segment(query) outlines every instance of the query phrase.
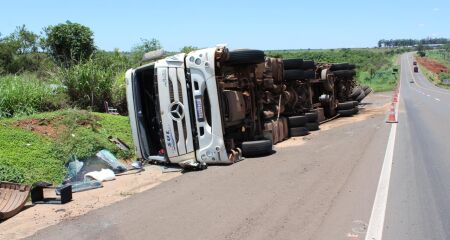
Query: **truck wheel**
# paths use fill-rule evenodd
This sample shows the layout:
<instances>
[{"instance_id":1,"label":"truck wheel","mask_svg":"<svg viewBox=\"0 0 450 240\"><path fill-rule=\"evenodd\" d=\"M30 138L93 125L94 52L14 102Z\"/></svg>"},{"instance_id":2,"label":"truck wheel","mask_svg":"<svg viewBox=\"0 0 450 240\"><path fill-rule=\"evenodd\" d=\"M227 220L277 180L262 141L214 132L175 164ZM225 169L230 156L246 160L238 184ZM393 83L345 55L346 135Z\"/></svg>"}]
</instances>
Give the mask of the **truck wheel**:
<instances>
[{"instance_id":1,"label":"truck wheel","mask_svg":"<svg viewBox=\"0 0 450 240\"><path fill-rule=\"evenodd\" d=\"M228 59L224 62L227 64L233 65L238 64L256 64L265 62L265 55L263 51L259 50L242 49L238 49L238 50L231 51L230 50Z\"/></svg>"},{"instance_id":2,"label":"truck wheel","mask_svg":"<svg viewBox=\"0 0 450 240\"><path fill-rule=\"evenodd\" d=\"M283 61L284 69L286 70L295 69L299 69L301 68L303 63L303 59L285 59L281 61Z\"/></svg>"},{"instance_id":3,"label":"truck wheel","mask_svg":"<svg viewBox=\"0 0 450 240\"><path fill-rule=\"evenodd\" d=\"M340 63L336 64L333 64L330 68L331 71L342 70L351 70L356 68L357 67L353 64L345 63Z\"/></svg>"},{"instance_id":4,"label":"truck wheel","mask_svg":"<svg viewBox=\"0 0 450 240\"><path fill-rule=\"evenodd\" d=\"M267 139L262 139L264 140L251 141L247 141L242 143L242 153L244 157L259 156L271 154L273 150L273 146L272 141Z\"/></svg>"},{"instance_id":5,"label":"truck wheel","mask_svg":"<svg viewBox=\"0 0 450 240\"><path fill-rule=\"evenodd\" d=\"M354 107L353 110L353 114L357 114L359 112L359 108L358 107Z\"/></svg>"},{"instance_id":6,"label":"truck wheel","mask_svg":"<svg viewBox=\"0 0 450 240\"><path fill-rule=\"evenodd\" d=\"M339 113L340 117L349 117L353 116L354 112L354 109L348 109L346 110L338 110L338 115Z\"/></svg>"},{"instance_id":7,"label":"truck wheel","mask_svg":"<svg viewBox=\"0 0 450 240\"><path fill-rule=\"evenodd\" d=\"M318 116L317 112L308 112L310 113L305 113L305 115L307 118L307 122L317 122L318 120Z\"/></svg>"},{"instance_id":8,"label":"truck wheel","mask_svg":"<svg viewBox=\"0 0 450 240\"><path fill-rule=\"evenodd\" d=\"M354 106L354 101L346 101L348 102L338 103L337 109L338 108L340 110L345 110L352 109L356 106Z\"/></svg>"},{"instance_id":9,"label":"truck wheel","mask_svg":"<svg viewBox=\"0 0 450 240\"><path fill-rule=\"evenodd\" d=\"M365 96L368 96L372 91L372 90L369 86L368 88L364 90Z\"/></svg>"},{"instance_id":10,"label":"truck wheel","mask_svg":"<svg viewBox=\"0 0 450 240\"><path fill-rule=\"evenodd\" d=\"M356 74L355 70L336 70L338 71L334 71L333 73L336 77L340 77L349 78L356 75Z\"/></svg>"},{"instance_id":11,"label":"truck wheel","mask_svg":"<svg viewBox=\"0 0 450 240\"><path fill-rule=\"evenodd\" d=\"M293 69L289 70L285 70L284 72L284 76L285 80L297 80L310 79L314 79L315 77L315 72L311 70L303 71L305 70L296 69Z\"/></svg>"},{"instance_id":12,"label":"truck wheel","mask_svg":"<svg viewBox=\"0 0 450 240\"><path fill-rule=\"evenodd\" d=\"M308 135L309 134L309 130L305 127L294 127L289 129L289 133L291 137L302 136Z\"/></svg>"},{"instance_id":13,"label":"truck wheel","mask_svg":"<svg viewBox=\"0 0 450 240\"><path fill-rule=\"evenodd\" d=\"M359 104L359 102L357 101L350 101L353 102L354 107L357 107Z\"/></svg>"},{"instance_id":14,"label":"truck wheel","mask_svg":"<svg viewBox=\"0 0 450 240\"><path fill-rule=\"evenodd\" d=\"M315 67L315 62L310 60L304 60L302 65L301 69L306 70L311 69L315 69L316 65Z\"/></svg>"},{"instance_id":15,"label":"truck wheel","mask_svg":"<svg viewBox=\"0 0 450 240\"><path fill-rule=\"evenodd\" d=\"M356 86L355 88L354 86L352 93L348 96L351 98L355 98L361 94L362 91L363 93L363 91L360 86Z\"/></svg>"},{"instance_id":16,"label":"truck wheel","mask_svg":"<svg viewBox=\"0 0 450 240\"><path fill-rule=\"evenodd\" d=\"M364 92L362 90L361 93L358 97L355 98L356 101L361 102L366 96Z\"/></svg>"},{"instance_id":17,"label":"truck wheel","mask_svg":"<svg viewBox=\"0 0 450 240\"><path fill-rule=\"evenodd\" d=\"M319 123L317 122L310 122L306 123L305 127L310 131L314 131L319 130Z\"/></svg>"},{"instance_id":18,"label":"truck wheel","mask_svg":"<svg viewBox=\"0 0 450 240\"><path fill-rule=\"evenodd\" d=\"M289 128L299 127L303 127L306 123L308 120L306 116L304 115L300 115L298 116L294 116L288 117L288 123Z\"/></svg>"}]
</instances>

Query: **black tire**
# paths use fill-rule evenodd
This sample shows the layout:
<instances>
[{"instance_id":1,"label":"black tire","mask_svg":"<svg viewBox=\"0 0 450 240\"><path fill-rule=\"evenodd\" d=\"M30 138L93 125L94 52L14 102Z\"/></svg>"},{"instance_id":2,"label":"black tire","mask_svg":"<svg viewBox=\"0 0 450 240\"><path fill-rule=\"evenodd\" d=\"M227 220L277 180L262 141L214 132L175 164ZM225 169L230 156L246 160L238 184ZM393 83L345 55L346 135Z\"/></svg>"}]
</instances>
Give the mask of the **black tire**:
<instances>
[{"instance_id":1,"label":"black tire","mask_svg":"<svg viewBox=\"0 0 450 240\"><path fill-rule=\"evenodd\" d=\"M273 146L272 141L267 139L262 139L264 140L249 141L243 142L241 147L243 156L246 157L257 156L268 155L272 153L273 151Z\"/></svg>"},{"instance_id":2,"label":"black tire","mask_svg":"<svg viewBox=\"0 0 450 240\"><path fill-rule=\"evenodd\" d=\"M361 102L366 96L364 92L362 91L360 95L354 99L357 100L355 101Z\"/></svg>"},{"instance_id":3,"label":"black tire","mask_svg":"<svg viewBox=\"0 0 450 240\"><path fill-rule=\"evenodd\" d=\"M315 62L310 60L304 60L302 65L301 69L306 70L311 69L315 69Z\"/></svg>"},{"instance_id":4,"label":"black tire","mask_svg":"<svg viewBox=\"0 0 450 240\"><path fill-rule=\"evenodd\" d=\"M338 115L339 113L340 117L349 117L353 116L354 112L354 111L353 107L352 109L342 110L338 110Z\"/></svg>"},{"instance_id":5,"label":"black tire","mask_svg":"<svg viewBox=\"0 0 450 240\"><path fill-rule=\"evenodd\" d=\"M284 68L285 70L296 69L301 69L301 68L303 64L303 59L286 59L281 61L283 61Z\"/></svg>"},{"instance_id":6,"label":"black tire","mask_svg":"<svg viewBox=\"0 0 450 240\"><path fill-rule=\"evenodd\" d=\"M290 137L303 136L307 135L309 134L309 130L305 127L294 127L289 129L289 133Z\"/></svg>"},{"instance_id":7,"label":"black tire","mask_svg":"<svg viewBox=\"0 0 450 240\"><path fill-rule=\"evenodd\" d=\"M310 113L305 113L306 119L307 117L307 122L318 122L318 116L317 112L308 112Z\"/></svg>"},{"instance_id":8,"label":"black tire","mask_svg":"<svg viewBox=\"0 0 450 240\"><path fill-rule=\"evenodd\" d=\"M357 114L359 112L359 108L358 107L354 107L353 110L353 114Z\"/></svg>"},{"instance_id":9,"label":"black tire","mask_svg":"<svg viewBox=\"0 0 450 240\"><path fill-rule=\"evenodd\" d=\"M292 69L290 70L285 70L284 72L284 76L285 80L289 80L287 81L294 80L313 79L315 78L315 72L311 70L303 71L305 70L296 69Z\"/></svg>"},{"instance_id":10,"label":"black tire","mask_svg":"<svg viewBox=\"0 0 450 240\"><path fill-rule=\"evenodd\" d=\"M359 102L357 101L352 101L354 105L354 107L357 107L359 104Z\"/></svg>"},{"instance_id":11,"label":"black tire","mask_svg":"<svg viewBox=\"0 0 450 240\"><path fill-rule=\"evenodd\" d=\"M345 63L340 63L336 64L333 64L330 68L331 71L344 70L352 70L356 68L357 67L353 64Z\"/></svg>"},{"instance_id":12,"label":"black tire","mask_svg":"<svg viewBox=\"0 0 450 240\"><path fill-rule=\"evenodd\" d=\"M369 86L368 88L364 90L365 96L368 96L372 91L372 90Z\"/></svg>"},{"instance_id":13,"label":"black tire","mask_svg":"<svg viewBox=\"0 0 450 240\"><path fill-rule=\"evenodd\" d=\"M265 55L263 51L259 50L241 49L237 49L239 50L230 51L229 54L227 61L225 61L225 63L230 65L241 64L256 64L265 62Z\"/></svg>"},{"instance_id":14,"label":"black tire","mask_svg":"<svg viewBox=\"0 0 450 240\"><path fill-rule=\"evenodd\" d=\"M360 86L357 86L353 88L352 93L348 96L353 99L360 95L363 91Z\"/></svg>"},{"instance_id":15,"label":"black tire","mask_svg":"<svg viewBox=\"0 0 450 240\"><path fill-rule=\"evenodd\" d=\"M317 122L310 122L306 123L305 127L310 131L314 131L319 130L319 123Z\"/></svg>"},{"instance_id":16,"label":"black tire","mask_svg":"<svg viewBox=\"0 0 450 240\"><path fill-rule=\"evenodd\" d=\"M348 102L338 103L337 109L338 107L338 110L346 110L354 108L354 101L346 101Z\"/></svg>"},{"instance_id":17,"label":"black tire","mask_svg":"<svg viewBox=\"0 0 450 240\"><path fill-rule=\"evenodd\" d=\"M289 128L302 127L305 125L308 120L308 118L304 115L300 115L298 116L294 116L288 117L288 124Z\"/></svg>"},{"instance_id":18,"label":"black tire","mask_svg":"<svg viewBox=\"0 0 450 240\"><path fill-rule=\"evenodd\" d=\"M338 71L333 71L333 74L337 77L348 78L352 77L356 75L356 71L354 70L336 70Z\"/></svg>"}]
</instances>

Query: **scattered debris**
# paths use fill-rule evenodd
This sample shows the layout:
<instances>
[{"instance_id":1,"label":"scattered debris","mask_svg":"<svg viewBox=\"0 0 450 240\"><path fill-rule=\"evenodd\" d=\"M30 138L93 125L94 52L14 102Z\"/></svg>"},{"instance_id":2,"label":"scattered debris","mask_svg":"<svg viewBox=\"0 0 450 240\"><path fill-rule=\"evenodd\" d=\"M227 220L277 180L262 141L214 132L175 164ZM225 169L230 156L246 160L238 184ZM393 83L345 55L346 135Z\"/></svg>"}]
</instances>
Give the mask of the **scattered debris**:
<instances>
[{"instance_id":1,"label":"scattered debris","mask_svg":"<svg viewBox=\"0 0 450 240\"><path fill-rule=\"evenodd\" d=\"M120 149L124 151L130 151L130 147L124 142L121 139L110 136L109 135L108 140L113 143Z\"/></svg>"},{"instance_id":2,"label":"scattered debris","mask_svg":"<svg viewBox=\"0 0 450 240\"><path fill-rule=\"evenodd\" d=\"M110 152L107 150L102 150L96 154L96 158L97 157L102 160L110 166L114 172L114 173L118 173L125 172L127 169L123 164L119 162L117 158ZM92 162L95 159L91 159Z\"/></svg>"},{"instance_id":3,"label":"scattered debris","mask_svg":"<svg viewBox=\"0 0 450 240\"><path fill-rule=\"evenodd\" d=\"M115 179L115 175L113 171L109 169L103 169L100 171L95 171L85 174L85 181L96 180L100 182L106 181L110 181Z\"/></svg>"},{"instance_id":4,"label":"scattered debris","mask_svg":"<svg viewBox=\"0 0 450 240\"><path fill-rule=\"evenodd\" d=\"M81 181L73 182L71 183L72 187L72 193L79 192L103 187L103 184L100 182L96 180L90 180L88 181ZM61 194L61 188L62 190L65 186L66 185L62 184L58 186L57 186L55 190L56 194L59 195Z\"/></svg>"},{"instance_id":5,"label":"scattered debris","mask_svg":"<svg viewBox=\"0 0 450 240\"><path fill-rule=\"evenodd\" d=\"M27 200L30 190L30 186L7 182L0 182L0 220L8 219L8 218L12 217L22 210Z\"/></svg>"},{"instance_id":6,"label":"scattered debris","mask_svg":"<svg viewBox=\"0 0 450 240\"><path fill-rule=\"evenodd\" d=\"M177 166L161 166L161 169L163 173L176 172L181 172L183 169L181 167Z\"/></svg>"},{"instance_id":7,"label":"scattered debris","mask_svg":"<svg viewBox=\"0 0 450 240\"><path fill-rule=\"evenodd\" d=\"M31 191L31 199L33 204L64 204L71 201L72 199L72 188L71 184L67 184L65 185L59 189L60 194L60 198L52 197L44 197L44 188L56 189L57 188L51 186L51 184L43 182L39 182L34 184L33 185Z\"/></svg>"}]
</instances>

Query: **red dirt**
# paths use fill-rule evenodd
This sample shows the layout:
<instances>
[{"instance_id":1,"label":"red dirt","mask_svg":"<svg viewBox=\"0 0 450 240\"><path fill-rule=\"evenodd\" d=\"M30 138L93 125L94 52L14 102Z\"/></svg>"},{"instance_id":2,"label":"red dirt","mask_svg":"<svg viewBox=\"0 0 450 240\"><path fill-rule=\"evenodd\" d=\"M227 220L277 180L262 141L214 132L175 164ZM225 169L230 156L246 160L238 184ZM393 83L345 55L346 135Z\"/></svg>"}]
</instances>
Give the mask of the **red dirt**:
<instances>
[{"instance_id":1,"label":"red dirt","mask_svg":"<svg viewBox=\"0 0 450 240\"><path fill-rule=\"evenodd\" d=\"M30 130L41 135L47 136L53 138L57 138L59 134L63 132L64 128L64 126L54 126L56 125L52 123L52 120L46 119L27 119L25 120L17 121L16 126L27 130Z\"/></svg>"},{"instance_id":2,"label":"red dirt","mask_svg":"<svg viewBox=\"0 0 450 240\"><path fill-rule=\"evenodd\" d=\"M426 68L434 73L438 74L443 72L448 73L450 73L449 69L445 66L442 64L437 62L437 61L424 57L418 57L417 60L417 62Z\"/></svg>"}]
</instances>

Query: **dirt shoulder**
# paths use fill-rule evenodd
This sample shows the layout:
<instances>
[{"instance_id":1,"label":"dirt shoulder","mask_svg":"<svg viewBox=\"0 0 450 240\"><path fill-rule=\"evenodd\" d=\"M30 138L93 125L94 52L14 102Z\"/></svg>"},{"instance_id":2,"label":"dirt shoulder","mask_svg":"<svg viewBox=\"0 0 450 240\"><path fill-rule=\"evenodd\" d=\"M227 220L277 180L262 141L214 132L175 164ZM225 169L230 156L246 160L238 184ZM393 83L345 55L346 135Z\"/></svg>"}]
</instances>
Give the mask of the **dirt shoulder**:
<instances>
[{"instance_id":1,"label":"dirt shoulder","mask_svg":"<svg viewBox=\"0 0 450 240\"><path fill-rule=\"evenodd\" d=\"M380 114L386 114L389 109L390 104L389 100L393 97L391 92L383 92L379 93L371 94L366 98L363 101L361 105L359 105L359 113L351 117L346 117L338 118L320 125L320 131L312 131L309 135L301 137L293 137L287 140L277 144L275 147L279 149L289 147L297 147L303 145L307 141L321 133L321 132L345 125L366 120Z\"/></svg>"},{"instance_id":2,"label":"dirt shoulder","mask_svg":"<svg viewBox=\"0 0 450 240\"><path fill-rule=\"evenodd\" d=\"M117 176L116 180L104 182L102 188L76 193L73 194L73 201L64 205L33 205L27 202L26 209L10 219L0 223L0 239L18 239L30 236L42 229L58 223L64 220L68 220L85 214L92 210L104 207L125 199L133 195L155 187L161 183L181 175L181 172L173 172L163 173L161 167L152 165L145 167L145 171L138 173L131 173L127 175Z\"/></svg>"}]
</instances>

